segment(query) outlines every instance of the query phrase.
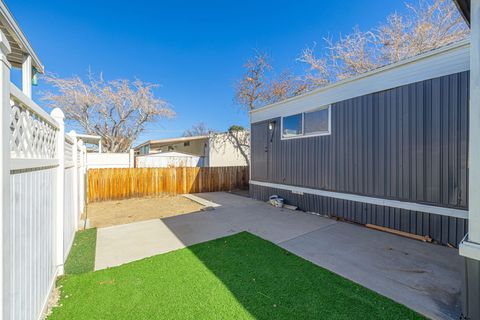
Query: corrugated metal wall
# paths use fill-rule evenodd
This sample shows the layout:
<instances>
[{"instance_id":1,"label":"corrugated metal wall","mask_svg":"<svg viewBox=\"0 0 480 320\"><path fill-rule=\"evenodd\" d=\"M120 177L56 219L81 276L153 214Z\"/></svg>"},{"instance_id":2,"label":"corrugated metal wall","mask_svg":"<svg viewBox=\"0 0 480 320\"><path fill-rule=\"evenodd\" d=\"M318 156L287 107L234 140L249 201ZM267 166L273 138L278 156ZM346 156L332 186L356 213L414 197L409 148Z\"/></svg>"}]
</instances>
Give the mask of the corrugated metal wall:
<instances>
[{"instance_id":1,"label":"corrugated metal wall","mask_svg":"<svg viewBox=\"0 0 480 320\"><path fill-rule=\"evenodd\" d=\"M277 122L273 134L269 136L268 121L252 124L252 180L254 180L383 198L465 209L468 205L468 175L467 171L469 72L461 73L424 81L332 104L332 134L328 136L286 140L280 140L280 119L271 119ZM464 220L437 216L426 219L436 227L427 227L430 236L443 243L456 244L465 231ZM420 226L415 215L403 212L399 209L387 209L399 211L392 216L409 215L392 224L395 229L424 230L424 225ZM344 213L345 208L334 214L345 214L348 220L359 221L355 213ZM264 198L256 192L260 187L254 187L253 197ZM457 230L456 236L449 230ZM366 215L373 209L367 209ZM389 219L388 226L393 227ZM302 200L304 206L307 200ZM330 207L335 210L340 207Z\"/></svg>"}]
</instances>

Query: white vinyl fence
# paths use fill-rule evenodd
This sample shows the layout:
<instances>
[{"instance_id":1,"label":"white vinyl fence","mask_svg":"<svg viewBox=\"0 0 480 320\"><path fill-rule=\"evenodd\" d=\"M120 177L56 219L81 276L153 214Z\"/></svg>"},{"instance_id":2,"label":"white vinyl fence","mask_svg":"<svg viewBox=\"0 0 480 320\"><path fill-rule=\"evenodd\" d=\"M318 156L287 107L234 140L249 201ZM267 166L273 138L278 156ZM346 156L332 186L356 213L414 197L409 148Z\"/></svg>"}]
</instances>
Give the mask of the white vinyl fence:
<instances>
[{"instance_id":1,"label":"white vinyl fence","mask_svg":"<svg viewBox=\"0 0 480 320\"><path fill-rule=\"evenodd\" d=\"M84 206L84 189L86 148L81 141L77 141L74 132L64 135L63 112L57 108L49 115L14 85L10 83L9 78L0 72L1 95L0 100L2 106L1 131L2 144L1 149L2 207L3 255L2 285L3 307L3 319L40 319L57 276L63 274L63 266L72 244ZM5 67L0 66L0 71L5 72ZM6 104L10 106L9 110L4 110Z\"/></svg>"},{"instance_id":2,"label":"white vinyl fence","mask_svg":"<svg viewBox=\"0 0 480 320\"><path fill-rule=\"evenodd\" d=\"M87 153L87 169L106 168L129 168L134 166L134 159L132 151L131 153Z\"/></svg>"},{"instance_id":3,"label":"white vinyl fence","mask_svg":"<svg viewBox=\"0 0 480 320\"><path fill-rule=\"evenodd\" d=\"M137 156L135 160L136 166L138 168L160 168L183 167L204 167L204 157L197 156L185 154L174 152L168 152L164 153L153 154L147 155Z\"/></svg>"}]
</instances>

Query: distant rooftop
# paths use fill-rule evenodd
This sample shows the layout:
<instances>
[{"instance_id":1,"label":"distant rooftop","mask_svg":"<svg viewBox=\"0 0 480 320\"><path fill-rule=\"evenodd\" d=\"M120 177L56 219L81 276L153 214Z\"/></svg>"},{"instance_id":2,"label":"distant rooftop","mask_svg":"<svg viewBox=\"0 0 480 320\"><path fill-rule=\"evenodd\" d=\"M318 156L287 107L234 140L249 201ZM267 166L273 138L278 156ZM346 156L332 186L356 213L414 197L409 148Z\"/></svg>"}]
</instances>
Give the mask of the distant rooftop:
<instances>
[{"instance_id":1,"label":"distant rooftop","mask_svg":"<svg viewBox=\"0 0 480 320\"><path fill-rule=\"evenodd\" d=\"M199 136L188 136L186 137L168 138L156 140L149 140L145 142L142 143L134 148L135 149L139 148L146 145L153 144L170 144L180 142L190 141L197 140L207 139L210 137L206 135L203 135Z\"/></svg>"}]
</instances>

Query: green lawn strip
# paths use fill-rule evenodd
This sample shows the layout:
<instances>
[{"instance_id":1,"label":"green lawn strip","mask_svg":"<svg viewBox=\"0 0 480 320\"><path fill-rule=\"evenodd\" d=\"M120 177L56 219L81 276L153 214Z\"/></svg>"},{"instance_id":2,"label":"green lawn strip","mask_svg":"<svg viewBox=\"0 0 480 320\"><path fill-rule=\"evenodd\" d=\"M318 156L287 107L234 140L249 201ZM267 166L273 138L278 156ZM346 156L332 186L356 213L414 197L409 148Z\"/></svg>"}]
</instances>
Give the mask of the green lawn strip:
<instances>
[{"instance_id":1,"label":"green lawn strip","mask_svg":"<svg viewBox=\"0 0 480 320\"><path fill-rule=\"evenodd\" d=\"M95 259L96 241L97 230L95 229L88 229L83 231L79 231L76 233L74 241L65 265L65 275L80 274L90 272L94 270Z\"/></svg>"},{"instance_id":2,"label":"green lawn strip","mask_svg":"<svg viewBox=\"0 0 480 320\"><path fill-rule=\"evenodd\" d=\"M61 307L55 308L49 319L259 319L423 319L417 313L389 299L303 259L269 242L244 232L232 236L215 240L98 272L67 276L58 282L62 286Z\"/></svg>"}]
</instances>

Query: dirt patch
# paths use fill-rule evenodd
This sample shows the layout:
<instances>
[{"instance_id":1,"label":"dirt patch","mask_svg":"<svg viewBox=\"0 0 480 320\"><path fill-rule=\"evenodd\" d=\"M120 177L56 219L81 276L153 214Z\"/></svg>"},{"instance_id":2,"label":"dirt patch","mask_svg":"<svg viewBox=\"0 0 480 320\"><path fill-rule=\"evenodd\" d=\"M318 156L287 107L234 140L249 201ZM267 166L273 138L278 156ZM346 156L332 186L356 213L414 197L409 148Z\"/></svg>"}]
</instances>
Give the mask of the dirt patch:
<instances>
[{"instance_id":1,"label":"dirt patch","mask_svg":"<svg viewBox=\"0 0 480 320\"><path fill-rule=\"evenodd\" d=\"M200 211L204 206L182 196L163 196L165 197L146 198L109 201L94 203L88 205L87 212L91 227L105 227L115 225L124 224L158 218L162 218L191 213Z\"/></svg>"},{"instance_id":2,"label":"dirt patch","mask_svg":"<svg viewBox=\"0 0 480 320\"><path fill-rule=\"evenodd\" d=\"M60 293L61 286L59 287L55 286L52 291L48 299L47 306L41 319L43 320L48 318L52 313L53 308L60 306L59 303L61 292Z\"/></svg>"}]
</instances>

